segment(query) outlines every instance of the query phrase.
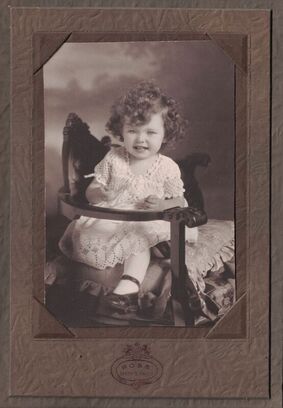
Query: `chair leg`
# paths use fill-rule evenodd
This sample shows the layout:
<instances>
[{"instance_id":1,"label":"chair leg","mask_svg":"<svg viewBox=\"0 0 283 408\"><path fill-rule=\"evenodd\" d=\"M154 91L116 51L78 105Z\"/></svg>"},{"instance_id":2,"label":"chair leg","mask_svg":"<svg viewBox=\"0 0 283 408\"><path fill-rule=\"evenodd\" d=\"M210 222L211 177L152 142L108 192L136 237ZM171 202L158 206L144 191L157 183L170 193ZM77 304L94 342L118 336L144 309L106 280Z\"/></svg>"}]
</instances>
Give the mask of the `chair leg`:
<instances>
[{"instance_id":1,"label":"chair leg","mask_svg":"<svg viewBox=\"0 0 283 408\"><path fill-rule=\"evenodd\" d=\"M189 299L188 292L186 289L186 279L187 271L185 261L185 225L184 221L173 219L171 221L171 258L172 280L172 295L178 300L182 307L184 314L184 319L187 326L192 326L194 322L193 321L192 315L189 304Z\"/></svg>"},{"instance_id":2,"label":"chair leg","mask_svg":"<svg viewBox=\"0 0 283 408\"><path fill-rule=\"evenodd\" d=\"M183 274L179 274L181 275L177 278L173 276L172 283L172 294L173 300L176 299L180 305L182 309L183 313L183 318L185 325L186 326L190 326L190 327L194 325L194 314L192 309L190 306L191 301L190 296L187 290L187 287L185 277ZM178 315L180 314L177 310Z\"/></svg>"},{"instance_id":3,"label":"chair leg","mask_svg":"<svg viewBox=\"0 0 283 408\"><path fill-rule=\"evenodd\" d=\"M172 305L174 321L174 326L179 327L185 327L186 325L186 323L183 309L181 305L177 300L173 299L172 300Z\"/></svg>"}]
</instances>

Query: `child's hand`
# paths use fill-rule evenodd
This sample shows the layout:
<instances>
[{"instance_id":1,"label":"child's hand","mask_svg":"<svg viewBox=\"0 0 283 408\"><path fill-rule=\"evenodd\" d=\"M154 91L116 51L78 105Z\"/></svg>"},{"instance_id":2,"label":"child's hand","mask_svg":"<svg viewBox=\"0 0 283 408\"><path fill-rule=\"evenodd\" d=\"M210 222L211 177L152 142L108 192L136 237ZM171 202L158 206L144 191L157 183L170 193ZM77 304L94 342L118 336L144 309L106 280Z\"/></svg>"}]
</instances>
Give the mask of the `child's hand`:
<instances>
[{"instance_id":1,"label":"child's hand","mask_svg":"<svg viewBox=\"0 0 283 408\"><path fill-rule=\"evenodd\" d=\"M97 182L92 182L88 187L86 193L86 197L90 203L95 204L97 204L103 201L111 201L116 198L117 194L117 193L104 187L103 185Z\"/></svg>"},{"instance_id":2,"label":"child's hand","mask_svg":"<svg viewBox=\"0 0 283 408\"><path fill-rule=\"evenodd\" d=\"M148 209L156 211L162 211L166 208L165 205L165 200L157 197L158 196L153 195L149 195L145 200L144 206L146 210L147 209Z\"/></svg>"},{"instance_id":3,"label":"child's hand","mask_svg":"<svg viewBox=\"0 0 283 408\"><path fill-rule=\"evenodd\" d=\"M102 186L100 186L100 193L103 201L111 201L115 199L117 195L117 192L108 189Z\"/></svg>"}]
</instances>

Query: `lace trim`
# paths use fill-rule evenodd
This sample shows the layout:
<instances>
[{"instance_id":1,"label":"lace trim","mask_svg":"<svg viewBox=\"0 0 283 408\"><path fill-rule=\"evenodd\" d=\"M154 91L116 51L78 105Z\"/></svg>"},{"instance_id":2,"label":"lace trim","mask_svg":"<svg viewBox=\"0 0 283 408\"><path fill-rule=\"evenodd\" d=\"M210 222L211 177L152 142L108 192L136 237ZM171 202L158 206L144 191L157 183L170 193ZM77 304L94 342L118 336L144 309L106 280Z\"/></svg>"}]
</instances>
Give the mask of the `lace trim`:
<instances>
[{"instance_id":1,"label":"lace trim","mask_svg":"<svg viewBox=\"0 0 283 408\"><path fill-rule=\"evenodd\" d=\"M170 233L170 226L164 221L157 221L157 223L163 223L166 227L163 231L157 232L158 228L155 223L148 222L141 222L137 223L129 222L120 224L120 228L108 239L102 236L96 236L91 233L86 234L81 230L76 228L74 223L72 223L60 241L59 244L61 250L66 256L75 261L84 263L88 265L102 270L108 267L114 267L117 263L121 264L131 255L140 253L162 241L168 240Z\"/></svg>"},{"instance_id":2,"label":"lace trim","mask_svg":"<svg viewBox=\"0 0 283 408\"><path fill-rule=\"evenodd\" d=\"M95 173L95 177L94 175L96 181L105 187L107 186L107 184L104 177L102 176L104 175L98 174L96 175Z\"/></svg>"},{"instance_id":3,"label":"lace trim","mask_svg":"<svg viewBox=\"0 0 283 408\"><path fill-rule=\"evenodd\" d=\"M209 220L206 225L199 227L199 238L196 245L187 246L186 253L186 263L188 268L188 272L197 290L204 291L205 287L204 277L206 276L208 271L216 271L222 267L223 267L224 263L229 261L233 258L235 253L234 244L234 223L230 222L222 221Z\"/></svg>"},{"instance_id":4,"label":"lace trim","mask_svg":"<svg viewBox=\"0 0 283 408\"><path fill-rule=\"evenodd\" d=\"M134 174L131 169L130 164L129 154L125 148L124 147L123 153L125 160L127 164L128 174L129 172L130 177L137 177L141 176L146 178L148 175L148 177L153 175L159 167L160 165L161 160L161 156L158 152L156 159L147 170L143 173L139 175Z\"/></svg>"},{"instance_id":5,"label":"lace trim","mask_svg":"<svg viewBox=\"0 0 283 408\"><path fill-rule=\"evenodd\" d=\"M165 191L164 198L169 198L182 197L185 191L182 180L180 178L176 177L175 177L171 179L167 179L165 182L165 185L164 189Z\"/></svg>"},{"instance_id":6,"label":"lace trim","mask_svg":"<svg viewBox=\"0 0 283 408\"><path fill-rule=\"evenodd\" d=\"M104 186L108 185L110 181L111 173L111 169L113 161L113 152L110 150L100 162L95 166L94 171L94 176L96 180Z\"/></svg>"},{"instance_id":7,"label":"lace trim","mask_svg":"<svg viewBox=\"0 0 283 408\"><path fill-rule=\"evenodd\" d=\"M125 148L121 147L109 152L101 162L95 167L95 177L98 182L112 190L117 190L119 201L125 200L125 202L132 201L140 201L150 194L155 194L163 198L170 198L183 196L185 190L178 165L173 160L166 156L159 154L150 167L144 174L136 175L131 171L129 160L129 155ZM136 186L136 180L139 182L137 190Z\"/></svg>"},{"instance_id":8,"label":"lace trim","mask_svg":"<svg viewBox=\"0 0 283 408\"><path fill-rule=\"evenodd\" d=\"M199 272L203 275L210 271L217 271L221 267L222 267L224 263L230 261L234 257L235 253L234 244L234 240L231 240L218 251L212 255L208 253L206 257L201 257L203 258L197 257L197 262L192 257L192 253L187 253L186 260L187 265L189 265L191 270L193 265L195 266Z\"/></svg>"}]
</instances>

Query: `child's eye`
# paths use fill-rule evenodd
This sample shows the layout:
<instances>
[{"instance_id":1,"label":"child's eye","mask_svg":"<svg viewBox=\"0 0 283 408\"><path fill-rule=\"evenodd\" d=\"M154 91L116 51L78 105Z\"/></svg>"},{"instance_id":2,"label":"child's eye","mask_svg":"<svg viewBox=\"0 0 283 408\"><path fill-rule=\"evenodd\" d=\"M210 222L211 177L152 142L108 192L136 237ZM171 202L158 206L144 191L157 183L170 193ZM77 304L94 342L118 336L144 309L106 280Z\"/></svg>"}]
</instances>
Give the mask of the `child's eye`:
<instances>
[{"instance_id":1,"label":"child's eye","mask_svg":"<svg viewBox=\"0 0 283 408\"><path fill-rule=\"evenodd\" d=\"M136 134L136 130L134 129L128 129L128 133L134 134L135 132Z\"/></svg>"},{"instance_id":2,"label":"child's eye","mask_svg":"<svg viewBox=\"0 0 283 408\"><path fill-rule=\"evenodd\" d=\"M157 132L153 130L149 130L148 129L147 134L152 135L156 134Z\"/></svg>"}]
</instances>

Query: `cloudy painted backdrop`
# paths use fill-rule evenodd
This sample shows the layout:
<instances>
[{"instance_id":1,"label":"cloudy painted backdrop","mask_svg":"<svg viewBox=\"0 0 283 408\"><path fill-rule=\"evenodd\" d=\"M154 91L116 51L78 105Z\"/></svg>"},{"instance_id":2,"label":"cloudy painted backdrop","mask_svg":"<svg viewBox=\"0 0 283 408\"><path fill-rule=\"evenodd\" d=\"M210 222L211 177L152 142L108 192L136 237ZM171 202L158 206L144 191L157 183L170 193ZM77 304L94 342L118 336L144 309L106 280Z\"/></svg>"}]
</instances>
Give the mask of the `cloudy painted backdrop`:
<instances>
[{"instance_id":1,"label":"cloudy painted backdrop","mask_svg":"<svg viewBox=\"0 0 283 408\"><path fill-rule=\"evenodd\" d=\"M182 42L144 42L122 43L65 43L44 67L45 107L46 183L47 215L56 214L56 194L62 184L61 163L60 155L62 140L62 132L68 113L75 112L89 125L92 133L99 138L106 134L105 127L113 101L122 94L131 86L144 79L153 79L171 96L177 99L183 107L183 113L189 121L188 134L182 143L175 148L174 157L181 158L190 152L206 152L210 154L212 161L208 169L199 169L198 178L205 194L206 207L209 217L225 219L232 219L234 215L234 72L232 61L211 41L186 41Z\"/></svg>"}]
</instances>

